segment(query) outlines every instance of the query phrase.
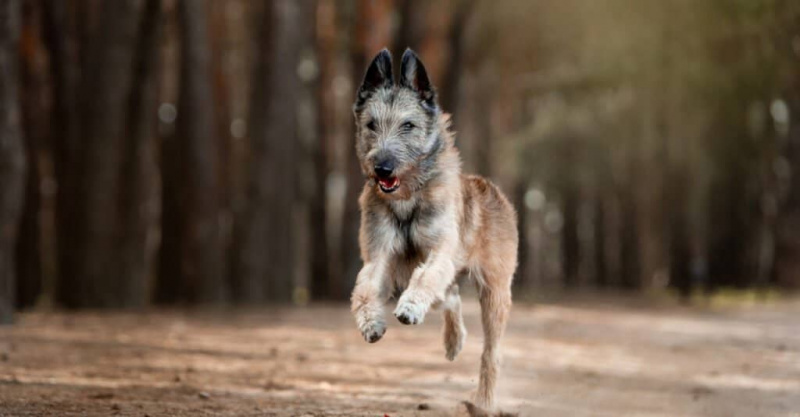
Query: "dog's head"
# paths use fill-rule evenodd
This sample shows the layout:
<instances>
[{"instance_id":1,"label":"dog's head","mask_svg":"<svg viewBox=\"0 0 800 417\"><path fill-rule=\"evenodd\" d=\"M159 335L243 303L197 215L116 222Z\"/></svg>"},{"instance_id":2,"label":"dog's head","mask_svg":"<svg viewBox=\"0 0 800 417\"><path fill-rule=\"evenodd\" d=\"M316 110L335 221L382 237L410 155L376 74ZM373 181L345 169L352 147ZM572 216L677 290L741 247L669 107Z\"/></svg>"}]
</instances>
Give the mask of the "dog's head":
<instances>
[{"instance_id":1,"label":"dog's head","mask_svg":"<svg viewBox=\"0 0 800 417\"><path fill-rule=\"evenodd\" d=\"M373 60L366 72L363 82L358 91L354 108L356 128L356 151L364 174L374 181L381 194L388 198L407 198L424 184L443 145L439 125L440 110L436 102L436 95L423 64L412 50L407 49L402 57L399 81L396 85L392 72L392 56L385 48Z\"/></svg>"}]
</instances>

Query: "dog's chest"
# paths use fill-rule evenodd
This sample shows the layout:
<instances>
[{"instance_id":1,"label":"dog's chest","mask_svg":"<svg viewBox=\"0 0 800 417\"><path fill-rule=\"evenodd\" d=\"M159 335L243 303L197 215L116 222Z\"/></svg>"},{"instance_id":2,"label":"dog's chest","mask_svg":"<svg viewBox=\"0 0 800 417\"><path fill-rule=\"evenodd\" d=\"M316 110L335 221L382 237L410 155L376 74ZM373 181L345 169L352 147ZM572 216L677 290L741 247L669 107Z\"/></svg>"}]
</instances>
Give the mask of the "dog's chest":
<instances>
[{"instance_id":1,"label":"dog's chest","mask_svg":"<svg viewBox=\"0 0 800 417\"><path fill-rule=\"evenodd\" d=\"M430 226L431 220L425 210L421 210L419 206L399 206L399 210L393 210L393 226L396 231L395 235L398 240L396 247L400 249L398 252L404 260L418 263L422 261L434 244L435 236L434 229Z\"/></svg>"},{"instance_id":2,"label":"dog's chest","mask_svg":"<svg viewBox=\"0 0 800 417\"><path fill-rule=\"evenodd\" d=\"M412 197L412 198L405 200L395 200L391 201L389 205L391 213L395 218L399 220L406 221L412 219L416 214L419 210L417 199Z\"/></svg>"},{"instance_id":3,"label":"dog's chest","mask_svg":"<svg viewBox=\"0 0 800 417\"><path fill-rule=\"evenodd\" d=\"M407 287L414 270L422 264L423 264L429 251L428 247L423 247L420 239L419 228L414 219L402 219L394 218L395 235L397 240L397 249L393 263L394 267L392 273L394 287L396 291L402 291Z\"/></svg>"},{"instance_id":4,"label":"dog's chest","mask_svg":"<svg viewBox=\"0 0 800 417\"><path fill-rule=\"evenodd\" d=\"M419 260L423 255L422 248L417 241L417 232L415 224L412 220L403 220L395 219L395 226L397 229L397 238L399 239L399 243L398 247L401 249L399 253L404 260L411 262Z\"/></svg>"}]
</instances>

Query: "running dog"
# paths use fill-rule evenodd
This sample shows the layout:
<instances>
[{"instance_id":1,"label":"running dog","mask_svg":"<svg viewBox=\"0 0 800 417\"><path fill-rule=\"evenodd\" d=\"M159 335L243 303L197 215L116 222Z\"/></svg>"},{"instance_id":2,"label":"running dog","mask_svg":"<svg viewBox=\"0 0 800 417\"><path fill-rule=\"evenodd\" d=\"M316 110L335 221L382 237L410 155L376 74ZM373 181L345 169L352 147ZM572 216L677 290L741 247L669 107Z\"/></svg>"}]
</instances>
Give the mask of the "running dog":
<instances>
[{"instance_id":1,"label":"running dog","mask_svg":"<svg viewBox=\"0 0 800 417\"><path fill-rule=\"evenodd\" d=\"M484 343L476 402L481 407L493 409L499 362L499 341L505 329L511 306L511 284L517 261L518 236L515 210L496 185L481 177L462 174L459 154L455 146L448 115L442 112L436 100L436 93L418 56L410 49L403 54L398 83L394 81L391 54L385 48L372 61L358 90L354 108L356 131L356 151L361 168L367 180L360 197L361 221L359 240L363 264L350 300L357 325L367 342L375 343L386 333L384 306L395 292L402 290L394 314L401 323L408 325L421 324L430 309L442 307L444 314L444 344L447 358L452 361L461 350L467 333L462 319L459 286L469 279L477 286L481 306Z\"/></svg>"}]
</instances>

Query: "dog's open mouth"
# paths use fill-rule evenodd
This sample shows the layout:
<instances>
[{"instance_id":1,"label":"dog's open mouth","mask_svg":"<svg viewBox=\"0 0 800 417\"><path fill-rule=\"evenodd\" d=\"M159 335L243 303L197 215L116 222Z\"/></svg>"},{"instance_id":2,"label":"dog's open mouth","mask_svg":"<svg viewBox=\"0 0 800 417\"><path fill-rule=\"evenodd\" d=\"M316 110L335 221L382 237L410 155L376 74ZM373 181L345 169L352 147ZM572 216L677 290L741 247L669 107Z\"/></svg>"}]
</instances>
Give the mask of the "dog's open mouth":
<instances>
[{"instance_id":1,"label":"dog's open mouth","mask_svg":"<svg viewBox=\"0 0 800 417\"><path fill-rule=\"evenodd\" d=\"M381 190L385 193L390 193L394 191L400 186L400 182L397 176L391 176L393 177L382 178L378 178L378 184Z\"/></svg>"}]
</instances>

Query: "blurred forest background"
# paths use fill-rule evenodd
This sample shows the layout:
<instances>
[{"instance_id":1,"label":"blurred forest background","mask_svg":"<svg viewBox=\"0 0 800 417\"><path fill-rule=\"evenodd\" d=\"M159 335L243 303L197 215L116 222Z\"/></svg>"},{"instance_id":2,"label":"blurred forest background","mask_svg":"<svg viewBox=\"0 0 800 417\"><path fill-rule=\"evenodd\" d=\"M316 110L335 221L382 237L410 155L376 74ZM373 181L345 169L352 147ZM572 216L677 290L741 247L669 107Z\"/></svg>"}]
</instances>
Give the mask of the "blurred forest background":
<instances>
[{"instance_id":1,"label":"blurred forest background","mask_svg":"<svg viewBox=\"0 0 800 417\"><path fill-rule=\"evenodd\" d=\"M305 303L311 300L347 300L359 267L357 195L364 181L355 162L351 104L368 60L385 45L398 56L408 46L418 51L437 86L442 107L452 114L466 171L490 176L510 195L519 212L521 239L518 294L579 289L670 291L683 296L727 288L791 289L800 286L800 4L795 0L528 0L300 0L1 0L0 5L0 321L9 322L16 309L56 306L71 308L133 308L150 305Z\"/></svg>"}]
</instances>

